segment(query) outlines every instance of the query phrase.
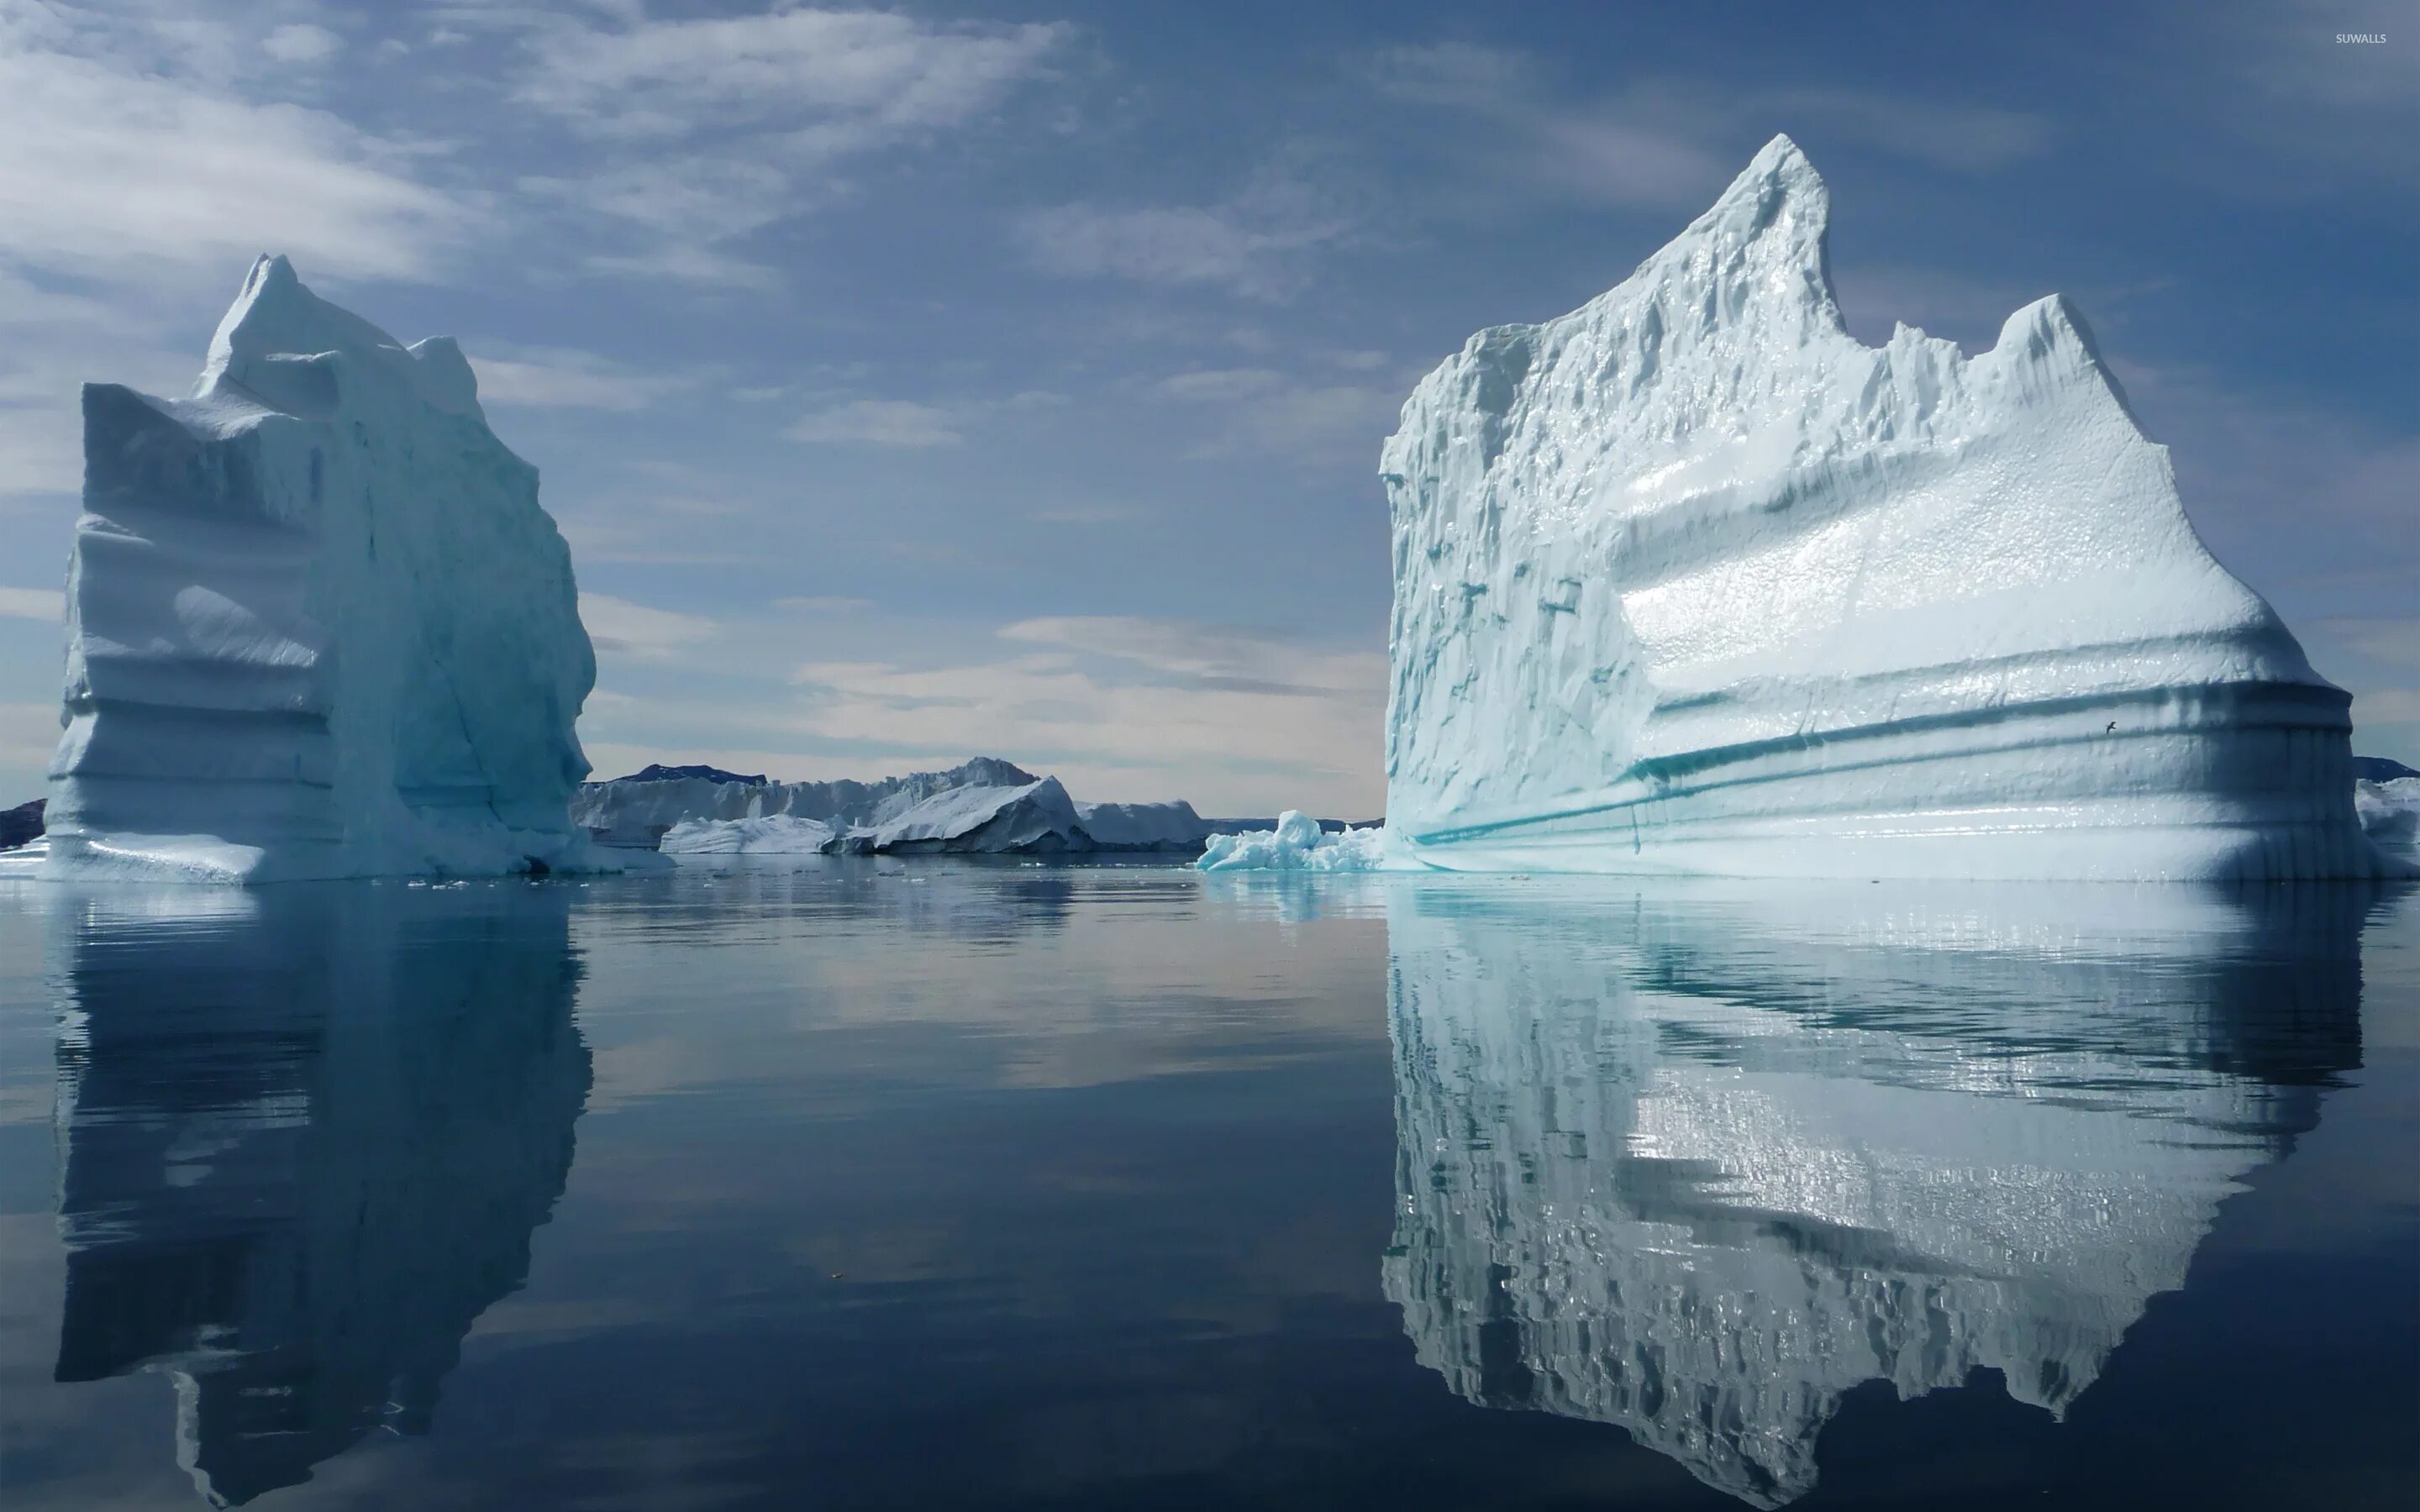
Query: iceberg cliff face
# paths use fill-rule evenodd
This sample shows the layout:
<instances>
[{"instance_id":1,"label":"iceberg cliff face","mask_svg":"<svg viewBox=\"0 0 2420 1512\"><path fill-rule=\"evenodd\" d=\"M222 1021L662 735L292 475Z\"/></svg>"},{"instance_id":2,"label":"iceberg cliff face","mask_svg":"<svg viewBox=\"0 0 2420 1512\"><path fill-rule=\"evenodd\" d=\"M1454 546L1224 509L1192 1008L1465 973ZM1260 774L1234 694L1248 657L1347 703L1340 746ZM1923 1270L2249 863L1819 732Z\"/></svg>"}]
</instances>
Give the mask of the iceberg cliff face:
<instances>
[{"instance_id":1,"label":"iceberg cliff face","mask_svg":"<svg viewBox=\"0 0 2420 1512\"><path fill-rule=\"evenodd\" d=\"M1776 137L1707 213L1618 287L1560 319L1482 332L1418 386L1382 455L1394 532L1388 821L1421 859L1448 868L1702 871L1762 874L2150 878L2366 875L2381 867L2351 814L2348 697L2319 677L2269 606L2211 558L2187 522L2164 450L2143 438L2074 308L2056 296L2019 310L1980 357L1902 326L1878 349L1846 334L1825 269L1826 189L1793 144Z\"/></svg>"},{"instance_id":2,"label":"iceberg cliff face","mask_svg":"<svg viewBox=\"0 0 2420 1512\"><path fill-rule=\"evenodd\" d=\"M578 617L568 548L537 501L537 475L488 428L469 365L450 338L406 346L306 290L283 258L262 258L220 327L191 397L161 401L112 384L85 388L86 481L69 585L65 732L52 768L50 872L61 875L147 874L245 881L412 872L493 873L580 862L586 841L567 822L566 800L588 769L572 727L595 677L592 650Z\"/></svg>"}]
</instances>

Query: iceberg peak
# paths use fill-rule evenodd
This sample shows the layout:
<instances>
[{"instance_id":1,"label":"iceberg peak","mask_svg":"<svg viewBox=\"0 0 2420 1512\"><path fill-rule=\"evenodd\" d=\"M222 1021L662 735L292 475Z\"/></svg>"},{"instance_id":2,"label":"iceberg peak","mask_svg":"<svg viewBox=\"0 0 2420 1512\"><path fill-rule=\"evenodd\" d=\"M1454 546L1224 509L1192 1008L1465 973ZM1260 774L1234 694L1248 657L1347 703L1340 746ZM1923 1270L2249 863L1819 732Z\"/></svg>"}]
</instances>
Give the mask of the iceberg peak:
<instances>
[{"instance_id":1,"label":"iceberg peak","mask_svg":"<svg viewBox=\"0 0 2420 1512\"><path fill-rule=\"evenodd\" d=\"M191 398L158 401L112 383L85 386L85 488L69 576L64 733L52 766L50 871L63 876L135 874L234 881L423 872L489 873L586 867L587 840L568 823L567 799L588 768L572 727L595 677L592 647L578 617L569 549L537 499L538 475L485 424L469 364L450 339L409 347L307 289L283 256L257 259L217 332Z\"/></svg>"},{"instance_id":2,"label":"iceberg peak","mask_svg":"<svg viewBox=\"0 0 2420 1512\"><path fill-rule=\"evenodd\" d=\"M273 410L326 416L346 403L345 388L360 383L400 388L419 403L484 421L471 367L451 337L433 338L407 347L370 322L315 295L300 279L285 255L264 255L256 259L240 290L220 323L191 396L194 400L248 402Z\"/></svg>"},{"instance_id":3,"label":"iceberg peak","mask_svg":"<svg viewBox=\"0 0 2420 1512\"><path fill-rule=\"evenodd\" d=\"M2188 522L2164 450L2143 437L2080 312L2055 294L2014 313L1993 349L1975 356L1903 325L1879 348L1850 336L1834 300L1825 255L1829 193L1796 145L1777 135L1707 210L1617 286L1559 319L1484 330L1417 386L1381 455L1394 533L1387 817L1404 853L1442 866L1942 876L2335 876L2369 874L2381 864L2351 814L2347 696L2319 678L2269 606L2211 557Z\"/></svg>"}]
</instances>

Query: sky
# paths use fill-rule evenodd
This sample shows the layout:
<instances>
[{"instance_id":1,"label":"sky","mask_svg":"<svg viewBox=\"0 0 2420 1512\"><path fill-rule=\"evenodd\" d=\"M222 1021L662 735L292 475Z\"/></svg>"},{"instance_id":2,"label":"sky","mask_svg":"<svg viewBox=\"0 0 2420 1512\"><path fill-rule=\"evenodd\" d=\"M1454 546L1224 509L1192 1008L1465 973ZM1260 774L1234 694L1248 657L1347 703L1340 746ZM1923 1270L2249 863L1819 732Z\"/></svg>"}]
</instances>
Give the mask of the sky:
<instances>
[{"instance_id":1,"label":"sky","mask_svg":"<svg viewBox=\"0 0 2420 1512\"><path fill-rule=\"evenodd\" d=\"M671 759L794 779L868 778L993 753L1059 776L1082 799L1189 798L1206 813L1381 812L1388 534L1375 456L1411 384L1482 326L1553 317L1611 286L1687 224L1777 131L1798 141L1832 188L1831 262L1852 332L1878 343L1900 321L1981 350L2013 309L2054 290L2077 300L2213 552L2278 607L2324 674L2354 692L2357 751L2420 760L2420 5L1882 6L937 3L857 10L752 3L341 4L318 0L0 0L0 806L39 795L57 725L60 594L80 487L79 382L181 394L256 253L287 253L306 283L406 340L453 333L473 359L492 424L542 471L542 499L570 541L600 675L579 729L600 777Z\"/></svg>"}]
</instances>

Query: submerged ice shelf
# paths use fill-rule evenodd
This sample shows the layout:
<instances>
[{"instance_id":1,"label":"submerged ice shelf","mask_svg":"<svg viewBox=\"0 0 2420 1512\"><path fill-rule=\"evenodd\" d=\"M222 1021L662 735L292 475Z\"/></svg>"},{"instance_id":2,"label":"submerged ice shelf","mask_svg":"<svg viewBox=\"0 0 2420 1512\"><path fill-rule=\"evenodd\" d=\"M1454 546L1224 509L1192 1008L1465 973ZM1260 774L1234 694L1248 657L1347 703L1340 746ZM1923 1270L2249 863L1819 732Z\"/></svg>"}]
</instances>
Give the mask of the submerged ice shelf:
<instances>
[{"instance_id":1,"label":"submerged ice shelf","mask_svg":"<svg viewBox=\"0 0 2420 1512\"><path fill-rule=\"evenodd\" d=\"M69 580L64 733L52 767L47 872L56 877L155 877L248 882L403 873L495 873L590 865L586 837L567 822L566 802L588 768L572 727L595 677L566 543L537 501L537 474L488 428L468 362L447 337L407 346L305 289L284 258L261 258L220 326L191 397L166 401L104 383L85 388L85 486Z\"/></svg>"},{"instance_id":2,"label":"submerged ice shelf","mask_svg":"<svg viewBox=\"0 0 2420 1512\"><path fill-rule=\"evenodd\" d=\"M2353 810L2347 695L2319 678L2271 608L2211 557L2187 521L2164 449L2144 439L2076 310L2057 295L2021 309L1979 357L1905 327L1873 348L1846 333L1825 268L1826 188L1796 147L1777 137L1690 228L1608 293L1558 320L1484 331L1418 385L1382 457L1394 532L1387 816L1399 856L1447 869L2137 879L2344 877L2400 869L2366 841Z\"/></svg>"}]
</instances>

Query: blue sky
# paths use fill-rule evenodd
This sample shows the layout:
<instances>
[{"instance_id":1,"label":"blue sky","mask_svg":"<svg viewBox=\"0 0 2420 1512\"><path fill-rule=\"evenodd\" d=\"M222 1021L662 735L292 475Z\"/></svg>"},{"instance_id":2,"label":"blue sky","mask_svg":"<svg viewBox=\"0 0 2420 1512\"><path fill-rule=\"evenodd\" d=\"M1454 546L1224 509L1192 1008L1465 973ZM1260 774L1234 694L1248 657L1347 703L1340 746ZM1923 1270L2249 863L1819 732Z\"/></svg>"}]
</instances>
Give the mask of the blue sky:
<instances>
[{"instance_id":1,"label":"blue sky","mask_svg":"<svg viewBox=\"0 0 2420 1512\"><path fill-rule=\"evenodd\" d=\"M287 252L307 282L401 336L458 335L502 436L543 470L543 499L572 542L601 676L581 731L600 774L681 758L799 778L876 775L991 752L1059 773L1085 798L1190 797L1207 812L1377 812L1388 569L1375 455L1410 384L1480 326L1556 316L1611 285L1682 227L1777 130L1795 137L1833 187L1832 263L1853 330L1877 341L1900 319L1978 348L2015 307L2054 290L2079 301L2213 550L2278 606L2326 673L2356 693L2357 749L2420 761L2420 13L2407 5L1840 6L927 4L870 12L756 4L347 5L302 0L0 0L0 802L39 794L55 721L58 597L79 486L76 384L97 378L180 393L255 252Z\"/></svg>"}]
</instances>

